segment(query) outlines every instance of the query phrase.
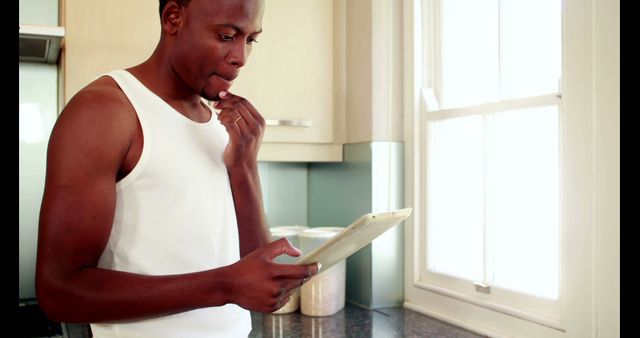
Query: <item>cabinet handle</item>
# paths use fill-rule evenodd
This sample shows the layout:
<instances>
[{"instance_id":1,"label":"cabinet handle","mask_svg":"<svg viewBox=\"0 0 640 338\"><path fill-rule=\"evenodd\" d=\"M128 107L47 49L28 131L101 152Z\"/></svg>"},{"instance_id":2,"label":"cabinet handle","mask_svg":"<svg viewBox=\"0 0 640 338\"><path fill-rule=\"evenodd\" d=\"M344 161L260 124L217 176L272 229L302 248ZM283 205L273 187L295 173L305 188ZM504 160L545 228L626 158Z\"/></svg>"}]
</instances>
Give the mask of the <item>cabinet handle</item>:
<instances>
[{"instance_id":1,"label":"cabinet handle","mask_svg":"<svg viewBox=\"0 0 640 338\"><path fill-rule=\"evenodd\" d=\"M312 125L311 121L309 120L289 120L269 119L265 119L265 122L266 126L282 126L303 127L311 127Z\"/></svg>"}]
</instances>

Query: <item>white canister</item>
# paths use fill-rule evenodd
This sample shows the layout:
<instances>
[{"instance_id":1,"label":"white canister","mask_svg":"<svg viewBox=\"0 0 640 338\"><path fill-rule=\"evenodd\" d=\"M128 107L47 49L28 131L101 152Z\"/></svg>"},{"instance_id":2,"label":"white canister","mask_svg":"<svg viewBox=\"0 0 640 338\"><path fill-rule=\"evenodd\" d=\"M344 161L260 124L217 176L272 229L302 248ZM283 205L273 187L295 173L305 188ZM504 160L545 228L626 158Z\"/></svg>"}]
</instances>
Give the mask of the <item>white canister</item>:
<instances>
[{"instance_id":1,"label":"white canister","mask_svg":"<svg viewBox=\"0 0 640 338\"><path fill-rule=\"evenodd\" d=\"M279 239L279 238L286 237L293 246L299 248L299 241L298 234L309 227L304 226L295 225L291 226L282 226L270 228L272 242ZM276 311L272 312L274 314L285 314L294 312L298 310L300 306L300 290L298 287L292 294L289 301L282 307ZM297 257L293 257L286 255L280 255L274 259L274 262L280 264L293 264L297 259Z\"/></svg>"},{"instance_id":2,"label":"white canister","mask_svg":"<svg viewBox=\"0 0 640 338\"><path fill-rule=\"evenodd\" d=\"M300 288L300 309L302 314L309 316L331 316L344 308L345 302L346 260L342 260L328 269L313 277ZM344 229L337 227L318 227L303 231L299 234L300 248L304 253L308 253L322 244Z\"/></svg>"},{"instance_id":3,"label":"white canister","mask_svg":"<svg viewBox=\"0 0 640 338\"><path fill-rule=\"evenodd\" d=\"M282 226L279 226L273 227L270 229L283 230L289 230L299 233L305 230L309 229L309 227L308 226L300 225L286 225Z\"/></svg>"}]
</instances>

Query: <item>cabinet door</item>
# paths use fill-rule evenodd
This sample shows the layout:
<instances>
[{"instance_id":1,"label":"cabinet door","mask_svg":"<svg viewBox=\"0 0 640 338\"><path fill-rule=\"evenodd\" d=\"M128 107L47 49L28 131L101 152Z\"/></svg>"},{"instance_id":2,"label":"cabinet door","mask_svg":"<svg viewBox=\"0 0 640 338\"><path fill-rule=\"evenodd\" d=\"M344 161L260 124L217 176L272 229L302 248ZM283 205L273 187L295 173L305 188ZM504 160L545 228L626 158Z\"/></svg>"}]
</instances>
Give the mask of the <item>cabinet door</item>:
<instances>
[{"instance_id":1,"label":"cabinet door","mask_svg":"<svg viewBox=\"0 0 640 338\"><path fill-rule=\"evenodd\" d=\"M158 10L159 5L157 0L138 0L134 1L116 0L105 1L91 0L60 0L60 20L65 29L65 35L61 57L62 74L63 102L66 104L76 92L102 74L111 70L131 67L145 61L152 53L159 40L160 34L160 20Z\"/></svg>"},{"instance_id":2,"label":"cabinet door","mask_svg":"<svg viewBox=\"0 0 640 338\"><path fill-rule=\"evenodd\" d=\"M247 63L236 80L231 91L250 100L265 118L273 123L279 121L284 124L290 121L308 123L310 127L296 126L268 126L263 137L263 142L320 143L334 143L333 127L334 107L334 28L333 20L334 0L267 0L262 24L263 32L254 46Z\"/></svg>"}]
</instances>

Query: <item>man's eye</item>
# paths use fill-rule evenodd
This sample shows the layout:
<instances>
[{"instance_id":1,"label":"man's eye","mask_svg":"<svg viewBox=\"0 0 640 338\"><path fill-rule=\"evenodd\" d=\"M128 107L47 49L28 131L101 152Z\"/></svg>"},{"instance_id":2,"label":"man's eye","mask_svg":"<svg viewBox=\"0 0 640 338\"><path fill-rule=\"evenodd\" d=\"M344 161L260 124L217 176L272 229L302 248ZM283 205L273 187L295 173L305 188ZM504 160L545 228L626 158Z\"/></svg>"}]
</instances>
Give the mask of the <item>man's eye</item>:
<instances>
[{"instance_id":1,"label":"man's eye","mask_svg":"<svg viewBox=\"0 0 640 338\"><path fill-rule=\"evenodd\" d=\"M228 35L224 34L218 34L221 40L224 41L231 41L233 40L233 36Z\"/></svg>"},{"instance_id":2,"label":"man's eye","mask_svg":"<svg viewBox=\"0 0 640 338\"><path fill-rule=\"evenodd\" d=\"M251 38L247 40L247 44L252 45L250 44L258 43L258 42L255 38Z\"/></svg>"}]
</instances>

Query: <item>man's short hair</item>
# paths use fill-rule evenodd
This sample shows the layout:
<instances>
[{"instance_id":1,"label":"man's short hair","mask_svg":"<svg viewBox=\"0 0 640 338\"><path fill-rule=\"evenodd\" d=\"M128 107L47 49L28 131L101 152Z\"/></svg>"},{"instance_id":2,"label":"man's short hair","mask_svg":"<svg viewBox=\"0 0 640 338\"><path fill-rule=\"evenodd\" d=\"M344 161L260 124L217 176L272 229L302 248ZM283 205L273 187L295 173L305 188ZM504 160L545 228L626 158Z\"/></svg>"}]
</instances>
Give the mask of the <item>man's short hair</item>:
<instances>
[{"instance_id":1,"label":"man's short hair","mask_svg":"<svg viewBox=\"0 0 640 338\"><path fill-rule=\"evenodd\" d=\"M162 12L167 2L172 0L159 0L159 14L162 15ZM190 0L174 0L179 3L178 4L182 6L186 6L189 4Z\"/></svg>"}]
</instances>

